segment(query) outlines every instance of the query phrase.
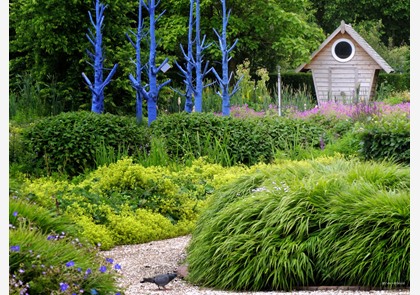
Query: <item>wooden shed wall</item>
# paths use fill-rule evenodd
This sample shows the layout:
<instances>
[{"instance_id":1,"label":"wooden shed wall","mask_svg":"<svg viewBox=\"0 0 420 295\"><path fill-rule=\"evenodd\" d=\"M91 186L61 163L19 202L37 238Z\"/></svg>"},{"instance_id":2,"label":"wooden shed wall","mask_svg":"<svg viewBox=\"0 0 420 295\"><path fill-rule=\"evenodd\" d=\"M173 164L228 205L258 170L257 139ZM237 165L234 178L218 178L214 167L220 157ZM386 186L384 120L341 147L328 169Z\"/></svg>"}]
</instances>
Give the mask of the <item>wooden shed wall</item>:
<instances>
[{"instance_id":1,"label":"wooden shed wall","mask_svg":"<svg viewBox=\"0 0 420 295\"><path fill-rule=\"evenodd\" d=\"M371 84L376 82L375 75L375 71L382 69L348 33L343 34L339 33L317 54L305 68L312 70L317 97L319 102L325 101L329 98L342 100L344 93L346 100L351 100L356 93L357 87L360 83L359 98L369 99L373 94L375 87ZM332 47L335 41L341 38L346 38L352 41L355 47L355 56L349 61L344 63L335 60L331 53Z\"/></svg>"}]
</instances>

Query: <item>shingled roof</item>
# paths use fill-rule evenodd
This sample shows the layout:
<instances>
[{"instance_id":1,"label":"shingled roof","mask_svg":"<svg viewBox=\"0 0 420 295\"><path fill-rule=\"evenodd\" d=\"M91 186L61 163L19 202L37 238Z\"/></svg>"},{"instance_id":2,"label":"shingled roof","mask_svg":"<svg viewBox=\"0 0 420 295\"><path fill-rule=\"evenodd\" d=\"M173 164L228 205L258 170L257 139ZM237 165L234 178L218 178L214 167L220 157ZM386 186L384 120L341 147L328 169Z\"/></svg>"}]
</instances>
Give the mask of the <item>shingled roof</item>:
<instances>
[{"instance_id":1,"label":"shingled roof","mask_svg":"<svg viewBox=\"0 0 420 295\"><path fill-rule=\"evenodd\" d=\"M340 26L324 41L316 51L311 54L311 61L339 32L343 34L346 32L358 43L360 47L362 47L373 60L387 73L393 72L394 70L371 46L365 41L363 37L358 34L351 26L347 24L342 20ZM305 71L304 67L309 63L304 63L295 70L296 72Z\"/></svg>"}]
</instances>

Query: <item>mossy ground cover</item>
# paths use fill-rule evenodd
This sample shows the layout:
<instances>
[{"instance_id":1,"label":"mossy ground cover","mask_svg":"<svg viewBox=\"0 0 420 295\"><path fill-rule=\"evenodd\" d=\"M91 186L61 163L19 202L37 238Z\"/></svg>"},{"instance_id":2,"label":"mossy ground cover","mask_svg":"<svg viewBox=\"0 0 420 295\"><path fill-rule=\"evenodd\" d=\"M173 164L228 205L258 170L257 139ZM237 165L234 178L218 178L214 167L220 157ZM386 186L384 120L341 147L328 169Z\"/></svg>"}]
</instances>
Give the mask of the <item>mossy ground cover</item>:
<instances>
[{"instance_id":1,"label":"mossy ground cover","mask_svg":"<svg viewBox=\"0 0 420 295\"><path fill-rule=\"evenodd\" d=\"M295 162L285 161L280 165L263 168L256 172L245 176L220 190L213 196L208 208L199 219L188 250L189 278L191 282L210 287L235 290L291 290L299 286L318 285L358 285L383 288L386 282L402 282L407 286L411 280L409 267L410 251L409 168L387 163L364 162L334 158L318 158L320 159ZM385 288L393 287L386 283Z\"/></svg>"}]
</instances>

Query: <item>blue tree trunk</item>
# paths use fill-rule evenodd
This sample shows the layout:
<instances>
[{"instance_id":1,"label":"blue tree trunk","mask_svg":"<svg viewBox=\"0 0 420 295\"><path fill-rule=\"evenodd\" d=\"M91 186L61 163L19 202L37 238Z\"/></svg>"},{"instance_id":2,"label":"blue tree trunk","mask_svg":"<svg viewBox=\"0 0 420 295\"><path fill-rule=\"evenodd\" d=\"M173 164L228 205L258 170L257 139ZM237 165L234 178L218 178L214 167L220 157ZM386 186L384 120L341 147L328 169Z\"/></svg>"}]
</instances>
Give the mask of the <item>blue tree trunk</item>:
<instances>
[{"instance_id":1,"label":"blue tree trunk","mask_svg":"<svg viewBox=\"0 0 420 295\"><path fill-rule=\"evenodd\" d=\"M142 8L142 4L141 0L139 0L138 11L138 23L137 32L135 33L131 31L132 34L136 36L136 42L133 42L129 35L127 33L126 35L128 39L136 51L136 74L135 78L136 84L131 84L136 91L136 117L137 123L141 123L143 119L143 112L142 108L143 98L139 85L141 85L141 74L142 70L141 55L141 42L143 35L143 29Z\"/></svg>"},{"instance_id":2,"label":"blue tree trunk","mask_svg":"<svg viewBox=\"0 0 420 295\"><path fill-rule=\"evenodd\" d=\"M186 100L185 105L185 111L189 113L191 113L193 109L193 104L192 97L193 91L192 78L193 74L192 69L192 63L193 55L192 57L193 49L193 43L192 39L193 29L193 12L194 0L190 0L189 26L188 35L188 49L186 77L186 92L185 96Z\"/></svg>"},{"instance_id":3,"label":"blue tree trunk","mask_svg":"<svg viewBox=\"0 0 420 295\"><path fill-rule=\"evenodd\" d=\"M94 47L94 54L87 49L88 56L93 60L94 76L94 82L93 84L83 72L82 75L89 87L92 93L92 105L91 110L96 113L103 113L104 109L104 90L105 86L109 83L112 77L115 73L118 66L118 64L115 64L104 82L103 79L103 64L104 58L102 50L102 30L104 18L104 11L107 5L101 4L99 0L96 0L95 7L95 21L94 21L90 12L88 12L90 19L91 23L95 29L95 35L89 28L89 34L87 34L87 38Z\"/></svg>"},{"instance_id":4,"label":"blue tree trunk","mask_svg":"<svg viewBox=\"0 0 420 295\"><path fill-rule=\"evenodd\" d=\"M156 44L155 27L157 19L156 20L155 11L157 4L155 4L155 0L149 0L147 5L143 0L141 0L142 5L146 8L149 14L150 24L149 32L150 40L150 45L148 67L148 83L149 91L147 92L141 84L130 74L129 78L134 87L139 89L142 96L146 99L147 103L148 115L148 123L149 127L153 121L157 119L157 105L158 95L161 89L165 86L170 83L171 80L168 80L163 83L159 85L157 81L157 75L163 66L167 63L168 59L166 58L160 66L156 68Z\"/></svg>"},{"instance_id":5,"label":"blue tree trunk","mask_svg":"<svg viewBox=\"0 0 420 295\"><path fill-rule=\"evenodd\" d=\"M212 70L216 77L220 88L218 94L222 99L222 116L230 116L230 99L239 89L239 83L241 79L237 81L231 93L229 93L229 83L232 77L232 72L229 76L228 63L229 59L229 54L237 44L238 38L230 48L227 47L227 26L230 15L230 11L226 15L226 0L221 0L222 4L223 19L222 28L222 32L221 36L216 30L214 30L219 40L219 47L222 53L222 78L213 67Z\"/></svg>"},{"instance_id":6,"label":"blue tree trunk","mask_svg":"<svg viewBox=\"0 0 420 295\"><path fill-rule=\"evenodd\" d=\"M192 95L194 95L194 106L195 112L202 112L202 93L204 88L212 84L204 85L203 81L206 74L208 74L208 63L202 68L203 59L202 58L202 52L212 44L205 45L205 36L201 40L200 23L200 0L190 0L190 13L189 22L188 45L188 51L186 54L181 44L181 49L186 60L187 64L185 69L177 63L177 65L185 78L184 81L186 85L186 91L185 96L186 98L185 111L190 112L192 111L193 104L192 99ZM194 21L193 17L194 7L194 1L196 4L196 15L195 22L196 34L194 44L192 39L193 31L193 25ZM195 58L193 52L193 46L195 43ZM194 83L193 72L195 69L195 86Z\"/></svg>"}]
</instances>

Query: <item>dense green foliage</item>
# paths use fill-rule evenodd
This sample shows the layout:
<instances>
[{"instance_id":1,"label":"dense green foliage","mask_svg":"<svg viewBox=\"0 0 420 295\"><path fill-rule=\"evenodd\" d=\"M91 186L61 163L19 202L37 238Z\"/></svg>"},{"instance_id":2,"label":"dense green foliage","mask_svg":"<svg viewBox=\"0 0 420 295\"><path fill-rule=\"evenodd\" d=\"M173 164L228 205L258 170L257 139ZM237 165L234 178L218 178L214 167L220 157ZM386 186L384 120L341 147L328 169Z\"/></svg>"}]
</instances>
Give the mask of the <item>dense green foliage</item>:
<instances>
[{"instance_id":1,"label":"dense green foliage","mask_svg":"<svg viewBox=\"0 0 420 295\"><path fill-rule=\"evenodd\" d=\"M116 150L122 146L129 156L139 152L147 151L150 144L148 129L137 124L134 118L119 116L108 114L99 115L91 112L82 111L80 112L62 113L59 115L45 118L37 121L27 127L22 133L22 139L25 143L30 154L26 159L26 169L29 171L38 168L45 170L50 173L59 171L74 176L86 170L95 168L95 157L97 150L103 146L110 147Z\"/></svg>"},{"instance_id":2,"label":"dense green foliage","mask_svg":"<svg viewBox=\"0 0 420 295\"><path fill-rule=\"evenodd\" d=\"M318 23L324 30L328 34L332 33L338 26L343 19L346 23L355 24L366 21L381 21L386 29L386 31L382 37L382 42L387 45L389 38L393 39L393 43L398 46L410 43L410 13L410 0L404 0L397 1L389 0L377 0L373 1L365 0L361 1L341 0L318 0L312 2L316 11L315 15Z\"/></svg>"},{"instance_id":3,"label":"dense green foliage","mask_svg":"<svg viewBox=\"0 0 420 295\"><path fill-rule=\"evenodd\" d=\"M179 113L168 116L162 116L151 125L153 136L165 139L168 154L176 158L182 158L191 154L195 157L212 155L204 153L215 151L219 155L224 153L228 156L217 159L226 165L232 165L238 163L249 165L255 164L261 161L270 162L274 157L274 153L279 150L287 150L298 145L305 148L319 147L320 139L323 135L328 142L326 130L319 125L315 125L300 119L292 119L285 117L267 117L261 118L257 117L241 118L218 116L208 113Z\"/></svg>"},{"instance_id":4,"label":"dense green foliage","mask_svg":"<svg viewBox=\"0 0 420 295\"><path fill-rule=\"evenodd\" d=\"M63 2L56 0L32 1L14 0L9 3L10 45L10 78L11 92L19 94L19 79L29 74L41 89L39 100L49 102L51 106L58 103L63 111L89 110L91 103L90 91L84 83L81 73L85 72L88 77L92 76L92 69L88 62L86 49L92 48L86 36L90 24L88 13L93 8L90 0L79 0ZM239 0L232 0L227 5L233 10L229 26L229 43L237 37L240 41L232 54L232 70L247 57L252 61L253 68L263 66L273 68L280 61L285 64L294 66L305 60L324 38L322 31L314 22L309 0L291 1L253 1L249 4ZM137 26L138 1L117 1L103 0L108 6L105 13L103 36L105 60L104 67L109 68L116 63L120 65L107 89L105 100L105 112L135 115L135 95L127 75L134 72L134 64L130 61L135 57L135 52L125 35L130 29L135 31ZM169 56L171 63L184 60L179 44L187 44L187 30L189 1L181 0L169 0L160 2L158 9L167 10L158 23L156 34L160 42L157 64L163 61L161 57ZM221 28L221 4L219 0L201 1L202 24L201 29L208 42L218 42L213 30ZM220 51L213 44L206 52L206 59L210 61L211 66L219 67ZM175 93L167 88L160 94L159 108L166 109ZM180 87L182 80L175 66L159 79L166 75L174 80L172 87ZM142 59L147 60L148 48L147 37L142 44ZM147 16L145 22L145 30L149 29ZM17 101L22 100L18 95Z\"/></svg>"},{"instance_id":5,"label":"dense green foliage","mask_svg":"<svg viewBox=\"0 0 420 295\"><path fill-rule=\"evenodd\" d=\"M396 115L392 116L389 116L374 120L370 123L365 125L363 129L360 131L361 149L363 157L368 160L379 160L388 159L399 163L410 164L410 123L404 115Z\"/></svg>"},{"instance_id":6,"label":"dense green foliage","mask_svg":"<svg viewBox=\"0 0 420 295\"><path fill-rule=\"evenodd\" d=\"M409 73L401 74L392 74L380 73L378 77L378 84L379 86L383 85L388 87L393 91L401 91L410 90L410 75Z\"/></svg>"},{"instance_id":7,"label":"dense green foliage","mask_svg":"<svg viewBox=\"0 0 420 295\"><path fill-rule=\"evenodd\" d=\"M245 176L217 191L211 199L208 209L200 216L188 250L189 280L194 283L209 287L234 290L291 290L299 286L318 285L357 285L375 287L396 287L390 285L384 286L382 282L403 282L408 286L410 281L410 208L409 199L410 175L409 168L385 163L349 161L338 158L320 158L316 160L298 162L286 161L277 166L261 167L257 172Z\"/></svg>"}]
</instances>

